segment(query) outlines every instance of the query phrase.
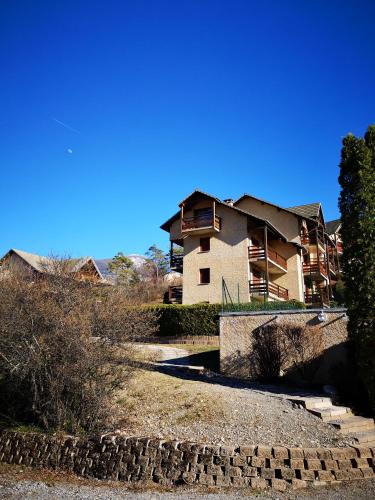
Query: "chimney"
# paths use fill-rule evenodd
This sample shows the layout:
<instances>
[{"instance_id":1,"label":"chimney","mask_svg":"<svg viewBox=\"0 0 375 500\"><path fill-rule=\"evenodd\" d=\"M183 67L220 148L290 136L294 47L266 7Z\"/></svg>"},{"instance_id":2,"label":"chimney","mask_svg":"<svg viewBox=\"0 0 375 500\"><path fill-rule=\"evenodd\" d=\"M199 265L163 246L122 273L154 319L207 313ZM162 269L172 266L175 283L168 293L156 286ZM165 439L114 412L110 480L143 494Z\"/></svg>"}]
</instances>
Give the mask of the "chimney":
<instances>
[{"instance_id":1,"label":"chimney","mask_svg":"<svg viewBox=\"0 0 375 500\"><path fill-rule=\"evenodd\" d=\"M233 206L234 200L230 198L229 199L225 199L224 202L231 206Z\"/></svg>"}]
</instances>

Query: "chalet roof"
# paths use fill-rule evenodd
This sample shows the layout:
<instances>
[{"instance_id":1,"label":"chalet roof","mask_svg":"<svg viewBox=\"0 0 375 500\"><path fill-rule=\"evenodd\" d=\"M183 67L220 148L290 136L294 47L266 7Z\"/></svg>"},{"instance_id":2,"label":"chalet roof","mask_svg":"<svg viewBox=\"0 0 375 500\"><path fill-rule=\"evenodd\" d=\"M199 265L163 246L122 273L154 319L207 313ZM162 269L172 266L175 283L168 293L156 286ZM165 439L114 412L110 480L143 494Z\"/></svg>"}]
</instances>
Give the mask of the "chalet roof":
<instances>
[{"instance_id":1,"label":"chalet roof","mask_svg":"<svg viewBox=\"0 0 375 500\"><path fill-rule=\"evenodd\" d=\"M17 255L27 263L31 267L38 272L45 273L53 269L53 259L48 257L42 256L35 254L16 249L11 249L6 255L13 253ZM87 263L92 263L94 266L101 280L103 280L103 277L96 263L92 257L85 257L74 259L66 259L70 265L69 272L75 273L82 269Z\"/></svg>"},{"instance_id":2,"label":"chalet roof","mask_svg":"<svg viewBox=\"0 0 375 500\"><path fill-rule=\"evenodd\" d=\"M13 253L17 255L22 259L31 267L35 270L39 272L46 272L46 270L51 263L51 259L36 254L32 254L21 250L15 249L11 249L6 255Z\"/></svg>"},{"instance_id":3,"label":"chalet roof","mask_svg":"<svg viewBox=\"0 0 375 500\"><path fill-rule=\"evenodd\" d=\"M330 221L326 223L326 232L330 235L335 233L336 232L337 232L341 225L341 220L339 219L335 219L337 220Z\"/></svg>"},{"instance_id":4,"label":"chalet roof","mask_svg":"<svg viewBox=\"0 0 375 500\"><path fill-rule=\"evenodd\" d=\"M292 212L303 217L312 218L320 217L319 216L321 208L321 202L316 202L318 203L314 203L297 206L291 207L290 206L287 210Z\"/></svg>"},{"instance_id":5,"label":"chalet roof","mask_svg":"<svg viewBox=\"0 0 375 500\"><path fill-rule=\"evenodd\" d=\"M278 210L282 210L288 212L290 212L291 211L287 208L282 207L276 204L263 199L257 197L253 195L248 193L245 193L237 199L234 203L234 205L236 205L245 198L252 198L262 203L262 204L266 204L274 207L278 209ZM297 214L293 212L294 215L299 215Z\"/></svg>"},{"instance_id":6,"label":"chalet roof","mask_svg":"<svg viewBox=\"0 0 375 500\"><path fill-rule=\"evenodd\" d=\"M266 225L274 234L278 236L285 241L288 242L287 237L282 233L272 224L266 219L255 216L239 208L229 204L211 195L200 190L197 189L188 196L180 202L179 206L185 203L192 198L196 196L203 196L215 201L218 204L224 206L237 212L260 224ZM178 211L169 219L160 226L160 228L168 232L170 227L172 223L179 219L180 215L180 211Z\"/></svg>"}]
</instances>

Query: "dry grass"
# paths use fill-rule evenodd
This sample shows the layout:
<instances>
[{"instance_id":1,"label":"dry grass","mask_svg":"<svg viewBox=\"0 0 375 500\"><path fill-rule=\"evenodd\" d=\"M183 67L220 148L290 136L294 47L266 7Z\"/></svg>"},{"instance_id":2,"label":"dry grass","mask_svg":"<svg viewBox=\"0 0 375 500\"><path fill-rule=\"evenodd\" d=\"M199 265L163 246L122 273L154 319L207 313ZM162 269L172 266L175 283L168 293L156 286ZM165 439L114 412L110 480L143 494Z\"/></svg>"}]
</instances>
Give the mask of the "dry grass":
<instances>
[{"instance_id":1,"label":"dry grass","mask_svg":"<svg viewBox=\"0 0 375 500\"><path fill-rule=\"evenodd\" d=\"M128 432L139 433L144 433L145 429L142 422L147 424L148 419L159 420L160 426L167 430L169 425L186 426L194 422L208 423L224 417L223 410L216 398L198 390L195 382L182 380L172 376L154 371L140 370L136 377L131 381L127 390L123 391L118 400L124 411L124 419L122 423Z\"/></svg>"}]
</instances>

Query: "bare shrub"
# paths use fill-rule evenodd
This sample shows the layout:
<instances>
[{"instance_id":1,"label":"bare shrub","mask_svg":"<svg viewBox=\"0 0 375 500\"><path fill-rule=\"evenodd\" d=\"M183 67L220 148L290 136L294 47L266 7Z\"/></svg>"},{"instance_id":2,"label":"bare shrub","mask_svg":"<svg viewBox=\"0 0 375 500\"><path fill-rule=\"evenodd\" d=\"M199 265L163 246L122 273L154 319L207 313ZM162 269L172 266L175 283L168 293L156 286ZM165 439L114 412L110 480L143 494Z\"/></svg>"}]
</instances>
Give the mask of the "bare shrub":
<instances>
[{"instance_id":1,"label":"bare shrub","mask_svg":"<svg viewBox=\"0 0 375 500\"><path fill-rule=\"evenodd\" d=\"M132 351L131 340L155 332L155 315L150 311L138 311L130 306L116 287L92 285L67 278L62 268L56 260L54 266L59 267L59 271L31 280L13 271L4 274L0 280L0 409L2 419L31 422L42 426L46 429L60 429L72 432L106 427L110 426L114 415L113 397L116 391L124 385L132 373Z\"/></svg>"},{"instance_id":2,"label":"bare shrub","mask_svg":"<svg viewBox=\"0 0 375 500\"><path fill-rule=\"evenodd\" d=\"M279 377L281 371L286 359L285 337L281 333L280 328L278 324L268 324L257 329L254 333L253 340L252 357L251 361L253 365L252 369L257 377L264 380L273 380Z\"/></svg>"},{"instance_id":3,"label":"bare shrub","mask_svg":"<svg viewBox=\"0 0 375 500\"><path fill-rule=\"evenodd\" d=\"M312 366L323 350L323 335L321 329L307 326L298 325L291 323L281 324L282 333L286 339L285 344L288 350L288 365L292 365L296 372L300 374L303 379L308 380L312 377Z\"/></svg>"},{"instance_id":4,"label":"bare shrub","mask_svg":"<svg viewBox=\"0 0 375 500\"><path fill-rule=\"evenodd\" d=\"M312 376L311 366L313 362L321 353L323 349L323 343L322 334L320 329L300 325L293 323L280 323L274 322L258 328L254 333L251 358L252 370L255 376L261 379L268 380L274 380L278 378L281 373L295 372L305 381L309 380Z\"/></svg>"}]
</instances>

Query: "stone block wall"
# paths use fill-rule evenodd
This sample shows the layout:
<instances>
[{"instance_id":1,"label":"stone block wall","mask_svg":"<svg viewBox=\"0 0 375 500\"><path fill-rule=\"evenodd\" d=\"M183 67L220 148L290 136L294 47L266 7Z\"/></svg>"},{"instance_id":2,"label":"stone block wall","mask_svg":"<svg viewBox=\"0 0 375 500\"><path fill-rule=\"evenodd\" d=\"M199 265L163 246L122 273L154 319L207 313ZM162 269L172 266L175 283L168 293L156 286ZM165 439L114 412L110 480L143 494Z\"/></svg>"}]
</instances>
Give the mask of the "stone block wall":
<instances>
[{"instance_id":1,"label":"stone block wall","mask_svg":"<svg viewBox=\"0 0 375 500\"><path fill-rule=\"evenodd\" d=\"M313 382L321 384L334 383L333 376L338 369L343 370L348 364L348 342L346 310L341 308L323 310L327 320L322 322L317 318L322 309L267 311L228 313L220 313L220 368L222 373L228 376L247 379L253 378L251 363L251 357L254 333L258 328L276 321L280 323L295 323L302 326L312 326L319 330L322 335L322 348Z\"/></svg>"},{"instance_id":2,"label":"stone block wall","mask_svg":"<svg viewBox=\"0 0 375 500\"><path fill-rule=\"evenodd\" d=\"M129 481L150 480L164 485L195 484L214 486L225 486L261 488L270 487L282 491L291 488L302 488L310 484L325 484L333 482L370 478L374 477L375 461L375 448L353 448L311 449L263 446L219 446L145 438L127 437L117 434L86 438L76 438L68 436L55 436L7 431L0 434L0 462L69 471L84 477L110 480Z\"/></svg>"}]
</instances>

